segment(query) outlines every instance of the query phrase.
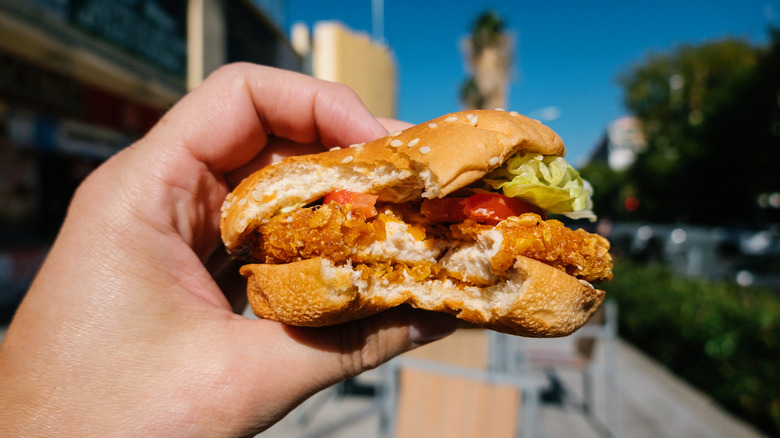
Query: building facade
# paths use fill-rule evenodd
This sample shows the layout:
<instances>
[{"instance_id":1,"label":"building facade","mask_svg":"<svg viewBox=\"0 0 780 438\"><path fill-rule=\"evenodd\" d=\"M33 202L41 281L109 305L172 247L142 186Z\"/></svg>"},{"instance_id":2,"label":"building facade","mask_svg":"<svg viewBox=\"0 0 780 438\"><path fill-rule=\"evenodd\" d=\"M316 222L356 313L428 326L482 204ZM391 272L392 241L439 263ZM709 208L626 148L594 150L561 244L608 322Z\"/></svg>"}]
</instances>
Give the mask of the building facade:
<instances>
[{"instance_id":1,"label":"building facade","mask_svg":"<svg viewBox=\"0 0 780 438\"><path fill-rule=\"evenodd\" d=\"M296 48L304 58L304 62L312 75L318 78L347 85L357 94L375 116L393 118L397 117L397 73L395 57L392 52L384 43L374 40L367 34L353 31L341 23L334 21L323 21L315 24L310 38L308 28L303 24L296 24L292 31L292 38Z\"/></svg>"},{"instance_id":2,"label":"building facade","mask_svg":"<svg viewBox=\"0 0 780 438\"><path fill-rule=\"evenodd\" d=\"M171 105L220 65L234 61L247 61L300 71L303 59L295 52L283 32L284 1L216 0L0 0L0 310L15 303L25 290L59 228L74 190L96 166L143 135Z\"/></svg>"},{"instance_id":3,"label":"building facade","mask_svg":"<svg viewBox=\"0 0 780 438\"><path fill-rule=\"evenodd\" d=\"M631 116L625 116L611 122L608 126L601 140L597 143L594 151L590 158L590 162L606 162L612 170L621 171L628 169L634 162L638 154L646 149L647 144L642 125L640 121L635 117Z\"/></svg>"}]
</instances>

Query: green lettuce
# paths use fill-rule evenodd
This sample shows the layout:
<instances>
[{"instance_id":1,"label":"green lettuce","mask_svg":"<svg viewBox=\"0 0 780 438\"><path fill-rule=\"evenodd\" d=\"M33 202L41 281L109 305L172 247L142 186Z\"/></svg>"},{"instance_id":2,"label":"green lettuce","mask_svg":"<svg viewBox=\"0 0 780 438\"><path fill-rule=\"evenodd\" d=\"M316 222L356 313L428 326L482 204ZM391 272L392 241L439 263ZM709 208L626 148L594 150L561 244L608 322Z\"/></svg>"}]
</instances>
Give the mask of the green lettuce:
<instances>
[{"instance_id":1,"label":"green lettuce","mask_svg":"<svg viewBox=\"0 0 780 438\"><path fill-rule=\"evenodd\" d=\"M501 190L505 196L515 197L536 205L549 213L561 214L573 219L588 219L595 222L596 217L592 210L592 201L590 197L593 191L589 183L561 157L521 152L510 157L502 167L496 169L485 177L485 182L495 190Z\"/></svg>"}]
</instances>

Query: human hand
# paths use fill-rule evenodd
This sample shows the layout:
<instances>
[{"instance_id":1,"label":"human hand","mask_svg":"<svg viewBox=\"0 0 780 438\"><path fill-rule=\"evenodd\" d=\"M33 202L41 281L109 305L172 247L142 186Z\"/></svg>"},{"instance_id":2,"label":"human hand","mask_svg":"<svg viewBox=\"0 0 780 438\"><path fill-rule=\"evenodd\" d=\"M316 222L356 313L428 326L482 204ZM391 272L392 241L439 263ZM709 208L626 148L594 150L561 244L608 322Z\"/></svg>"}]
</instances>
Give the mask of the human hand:
<instances>
[{"instance_id":1,"label":"human hand","mask_svg":"<svg viewBox=\"0 0 780 438\"><path fill-rule=\"evenodd\" d=\"M452 332L457 324L450 316L401 308L348 324L318 329L289 327L273 321L244 318L236 313L245 306L244 286L235 266L219 247L218 228L220 206L227 193L245 175L280 156L367 141L386 134L385 128L371 116L356 96L345 87L293 73L243 63L222 68L172 108L146 136L99 167L78 189L58 238L10 326L0 353L0 436L72 435L77 436L129 435L134 436L248 436L272 425L308 396L332 384L376 366L402 352ZM397 122L384 121L393 130L404 127Z\"/></svg>"}]
</instances>

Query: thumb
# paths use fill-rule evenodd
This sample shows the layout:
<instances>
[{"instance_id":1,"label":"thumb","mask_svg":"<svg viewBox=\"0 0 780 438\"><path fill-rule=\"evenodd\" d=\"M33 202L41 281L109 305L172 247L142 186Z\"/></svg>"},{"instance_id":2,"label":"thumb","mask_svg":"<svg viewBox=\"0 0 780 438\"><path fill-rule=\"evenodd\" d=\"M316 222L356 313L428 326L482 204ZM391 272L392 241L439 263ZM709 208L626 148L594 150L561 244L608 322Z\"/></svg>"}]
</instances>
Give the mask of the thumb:
<instances>
[{"instance_id":1,"label":"thumb","mask_svg":"<svg viewBox=\"0 0 780 438\"><path fill-rule=\"evenodd\" d=\"M237 427L258 433L281 419L307 398L334 384L376 367L402 353L454 332L460 322L449 314L424 311L402 306L374 316L339 325L326 327L294 327L268 320L231 319L235 331L231 337L235 342L228 349L239 361L230 373L233 384L240 388L245 397L243 402L229 406L230 414L242 424Z\"/></svg>"},{"instance_id":2,"label":"thumb","mask_svg":"<svg viewBox=\"0 0 780 438\"><path fill-rule=\"evenodd\" d=\"M290 340L306 350L303 360L299 350L293 353L301 374L313 379L308 381L302 380L299 395L302 399L318 391L338 382L358 375L365 371L372 369L409 350L444 337L454 332L460 324L459 320L449 314L425 311L405 306L401 306L370 317L334 326L318 328L283 326Z\"/></svg>"}]
</instances>

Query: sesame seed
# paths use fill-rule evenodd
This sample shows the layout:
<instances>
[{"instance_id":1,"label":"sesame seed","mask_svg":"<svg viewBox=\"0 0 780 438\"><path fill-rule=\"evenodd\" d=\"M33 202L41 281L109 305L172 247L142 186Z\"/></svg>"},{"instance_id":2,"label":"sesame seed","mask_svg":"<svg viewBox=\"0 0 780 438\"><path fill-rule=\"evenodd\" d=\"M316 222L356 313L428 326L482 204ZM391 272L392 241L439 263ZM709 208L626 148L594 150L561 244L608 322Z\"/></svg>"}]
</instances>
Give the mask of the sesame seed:
<instances>
[{"instance_id":1,"label":"sesame seed","mask_svg":"<svg viewBox=\"0 0 780 438\"><path fill-rule=\"evenodd\" d=\"M458 120L458 117L456 116L452 116L448 117L443 121L448 122L454 122Z\"/></svg>"},{"instance_id":2,"label":"sesame seed","mask_svg":"<svg viewBox=\"0 0 780 438\"><path fill-rule=\"evenodd\" d=\"M467 114L466 118L469 120L471 120L474 116L475 115L468 113L470 114Z\"/></svg>"},{"instance_id":3,"label":"sesame seed","mask_svg":"<svg viewBox=\"0 0 780 438\"><path fill-rule=\"evenodd\" d=\"M332 151L339 150L342 148L337 146L335 147L334 147L330 149Z\"/></svg>"},{"instance_id":4,"label":"sesame seed","mask_svg":"<svg viewBox=\"0 0 780 438\"><path fill-rule=\"evenodd\" d=\"M438 125L437 124L432 122L433 123L429 123L429 128L434 128Z\"/></svg>"},{"instance_id":5,"label":"sesame seed","mask_svg":"<svg viewBox=\"0 0 780 438\"><path fill-rule=\"evenodd\" d=\"M431 148L427 146L424 146L420 148L419 151L421 154L428 154L431 150Z\"/></svg>"},{"instance_id":6,"label":"sesame seed","mask_svg":"<svg viewBox=\"0 0 780 438\"><path fill-rule=\"evenodd\" d=\"M355 149L358 151L363 151L363 144L361 143L359 144L354 144L349 147Z\"/></svg>"},{"instance_id":7,"label":"sesame seed","mask_svg":"<svg viewBox=\"0 0 780 438\"><path fill-rule=\"evenodd\" d=\"M262 196L260 192L256 190L254 191L252 191L251 195L253 199L254 199L257 201L262 201Z\"/></svg>"},{"instance_id":8,"label":"sesame seed","mask_svg":"<svg viewBox=\"0 0 780 438\"><path fill-rule=\"evenodd\" d=\"M416 145L421 140L418 138L416 138L412 140L407 144L408 147L412 147Z\"/></svg>"},{"instance_id":9,"label":"sesame seed","mask_svg":"<svg viewBox=\"0 0 780 438\"><path fill-rule=\"evenodd\" d=\"M390 145L394 147L398 147L402 146L403 142L401 140L397 139L396 139L392 141L391 140Z\"/></svg>"},{"instance_id":10,"label":"sesame seed","mask_svg":"<svg viewBox=\"0 0 780 438\"><path fill-rule=\"evenodd\" d=\"M245 198L239 199L238 206L243 206L247 204L248 200Z\"/></svg>"},{"instance_id":11,"label":"sesame seed","mask_svg":"<svg viewBox=\"0 0 780 438\"><path fill-rule=\"evenodd\" d=\"M499 163L500 159L499 157L493 157L489 160L489 164L492 166L496 165Z\"/></svg>"},{"instance_id":12,"label":"sesame seed","mask_svg":"<svg viewBox=\"0 0 780 438\"><path fill-rule=\"evenodd\" d=\"M520 114L516 111L511 111L510 114L512 116L517 116Z\"/></svg>"},{"instance_id":13,"label":"sesame seed","mask_svg":"<svg viewBox=\"0 0 780 438\"><path fill-rule=\"evenodd\" d=\"M354 159L354 157L352 156L348 156L341 160L341 163L347 164L353 161Z\"/></svg>"},{"instance_id":14,"label":"sesame seed","mask_svg":"<svg viewBox=\"0 0 780 438\"><path fill-rule=\"evenodd\" d=\"M390 137L395 137L401 134L401 131L395 131L389 134Z\"/></svg>"},{"instance_id":15,"label":"sesame seed","mask_svg":"<svg viewBox=\"0 0 780 438\"><path fill-rule=\"evenodd\" d=\"M503 108L495 108L496 111L505 111L505 109Z\"/></svg>"},{"instance_id":16,"label":"sesame seed","mask_svg":"<svg viewBox=\"0 0 780 438\"><path fill-rule=\"evenodd\" d=\"M476 126L478 122L478 116L474 116L474 117L470 119L470 123L472 126Z\"/></svg>"}]
</instances>

